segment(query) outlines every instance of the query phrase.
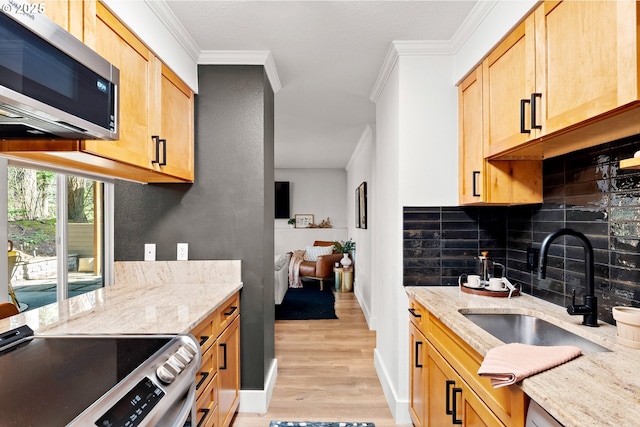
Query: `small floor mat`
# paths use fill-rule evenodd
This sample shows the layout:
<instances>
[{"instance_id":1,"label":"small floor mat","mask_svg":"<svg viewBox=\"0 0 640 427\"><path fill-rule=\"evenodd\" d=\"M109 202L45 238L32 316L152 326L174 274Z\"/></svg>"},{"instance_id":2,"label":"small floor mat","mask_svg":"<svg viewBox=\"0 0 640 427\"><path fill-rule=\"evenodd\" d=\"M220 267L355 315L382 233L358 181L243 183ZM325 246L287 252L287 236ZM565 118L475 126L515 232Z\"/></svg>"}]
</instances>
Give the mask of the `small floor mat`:
<instances>
[{"instance_id":1,"label":"small floor mat","mask_svg":"<svg viewBox=\"0 0 640 427\"><path fill-rule=\"evenodd\" d=\"M270 427L375 427L375 424L370 422L302 422L280 421L270 421Z\"/></svg>"}]
</instances>

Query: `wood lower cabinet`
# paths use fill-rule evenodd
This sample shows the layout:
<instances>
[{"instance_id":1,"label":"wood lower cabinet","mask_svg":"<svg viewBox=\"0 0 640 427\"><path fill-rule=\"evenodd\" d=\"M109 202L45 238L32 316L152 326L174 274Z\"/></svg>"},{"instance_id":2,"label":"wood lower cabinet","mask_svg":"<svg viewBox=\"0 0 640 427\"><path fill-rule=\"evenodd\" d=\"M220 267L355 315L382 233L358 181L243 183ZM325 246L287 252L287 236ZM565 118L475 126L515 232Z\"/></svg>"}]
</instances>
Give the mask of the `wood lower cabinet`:
<instances>
[{"instance_id":1,"label":"wood lower cabinet","mask_svg":"<svg viewBox=\"0 0 640 427\"><path fill-rule=\"evenodd\" d=\"M200 344L203 362L196 379L196 399L197 419L194 425L228 427L239 405L240 375L240 316L239 295L237 292L191 331Z\"/></svg>"},{"instance_id":2,"label":"wood lower cabinet","mask_svg":"<svg viewBox=\"0 0 640 427\"><path fill-rule=\"evenodd\" d=\"M477 372L483 358L459 337L433 316L422 306L414 300L410 298L410 413L415 427L442 427L458 425L467 426L500 426L523 427L525 423L525 416L528 397L516 386L512 386L495 389L491 386L489 379L478 377Z\"/></svg>"}]
</instances>

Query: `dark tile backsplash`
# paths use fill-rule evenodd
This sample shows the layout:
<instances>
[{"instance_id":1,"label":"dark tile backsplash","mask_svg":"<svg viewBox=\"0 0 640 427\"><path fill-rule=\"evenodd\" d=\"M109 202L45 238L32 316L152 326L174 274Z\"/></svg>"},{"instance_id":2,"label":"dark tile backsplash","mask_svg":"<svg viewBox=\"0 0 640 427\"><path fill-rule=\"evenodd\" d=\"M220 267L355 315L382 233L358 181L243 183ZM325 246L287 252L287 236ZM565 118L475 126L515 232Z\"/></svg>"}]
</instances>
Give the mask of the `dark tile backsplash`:
<instances>
[{"instance_id":1,"label":"dark tile backsplash","mask_svg":"<svg viewBox=\"0 0 640 427\"><path fill-rule=\"evenodd\" d=\"M584 291L584 255L582 246L571 237L559 237L550 247L546 280L538 280L536 273L527 269L527 247L539 248L546 235L557 229L567 227L581 231L588 237L594 248L595 285L599 306L599 319L614 324L610 308L619 305L640 306L640 170L619 170L619 160L633 156L640 148L640 135L543 161L544 199L543 204L506 207L404 207L404 286L456 286L459 274L475 272L477 254L486 250L496 261L506 265L509 279L520 284L525 292L562 306L570 303L572 290L575 289L578 302L582 302Z\"/></svg>"}]
</instances>

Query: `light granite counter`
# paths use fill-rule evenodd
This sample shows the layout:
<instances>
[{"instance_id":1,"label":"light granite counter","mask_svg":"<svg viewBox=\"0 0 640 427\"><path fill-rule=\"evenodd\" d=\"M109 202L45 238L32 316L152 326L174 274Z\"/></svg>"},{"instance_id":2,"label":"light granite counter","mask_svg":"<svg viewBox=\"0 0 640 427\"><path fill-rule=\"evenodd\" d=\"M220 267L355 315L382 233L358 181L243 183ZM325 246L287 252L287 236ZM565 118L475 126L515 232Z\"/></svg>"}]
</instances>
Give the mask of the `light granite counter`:
<instances>
[{"instance_id":1,"label":"light granite counter","mask_svg":"<svg viewBox=\"0 0 640 427\"><path fill-rule=\"evenodd\" d=\"M518 313L536 316L608 348L612 352L586 353L569 362L525 379L517 385L559 421L569 427L584 427L623 426L640 425L640 351L616 343L616 326L600 322L600 327L594 328L581 325L582 316L569 316L566 309L534 297L523 295L509 299L486 297L464 293L456 287L405 287L407 294L415 299L483 356L488 350L503 343L464 317L459 310L483 313Z\"/></svg>"},{"instance_id":2,"label":"light granite counter","mask_svg":"<svg viewBox=\"0 0 640 427\"><path fill-rule=\"evenodd\" d=\"M115 284L8 318L0 320L0 331L4 331L26 324L30 326L37 335L76 334L167 333L171 334L188 332L242 288L240 276L240 261L168 261L164 262L133 262L115 263Z\"/></svg>"}]
</instances>

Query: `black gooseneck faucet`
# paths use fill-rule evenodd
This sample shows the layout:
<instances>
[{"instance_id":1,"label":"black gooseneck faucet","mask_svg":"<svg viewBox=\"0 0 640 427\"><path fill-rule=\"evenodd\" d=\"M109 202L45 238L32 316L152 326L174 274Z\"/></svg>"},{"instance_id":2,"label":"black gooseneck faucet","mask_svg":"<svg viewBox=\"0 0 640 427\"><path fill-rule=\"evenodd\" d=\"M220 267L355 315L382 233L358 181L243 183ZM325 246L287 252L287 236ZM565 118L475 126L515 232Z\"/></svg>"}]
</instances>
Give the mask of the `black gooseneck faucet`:
<instances>
[{"instance_id":1,"label":"black gooseneck faucet","mask_svg":"<svg viewBox=\"0 0 640 427\"><path fill-rule=\"evenodd\" d=\"M597 317L598 313L597 306L597 298L595 297L594 280L594 272L593 249L591 244L584 234L578 231L567 228L563 228L550 233L544 240L540 249L538 279L544 279L546 275L547 256L550 244L558 237L564 235L572 236L580 240L584 248L586 292L584 298L584 304L580 305L576 305L575 300L575 288L573 291L572 304L567 307L567 312L571 315L583 315L583 325L594 327L599 327Z\"/></svg>"}]
</instances>

